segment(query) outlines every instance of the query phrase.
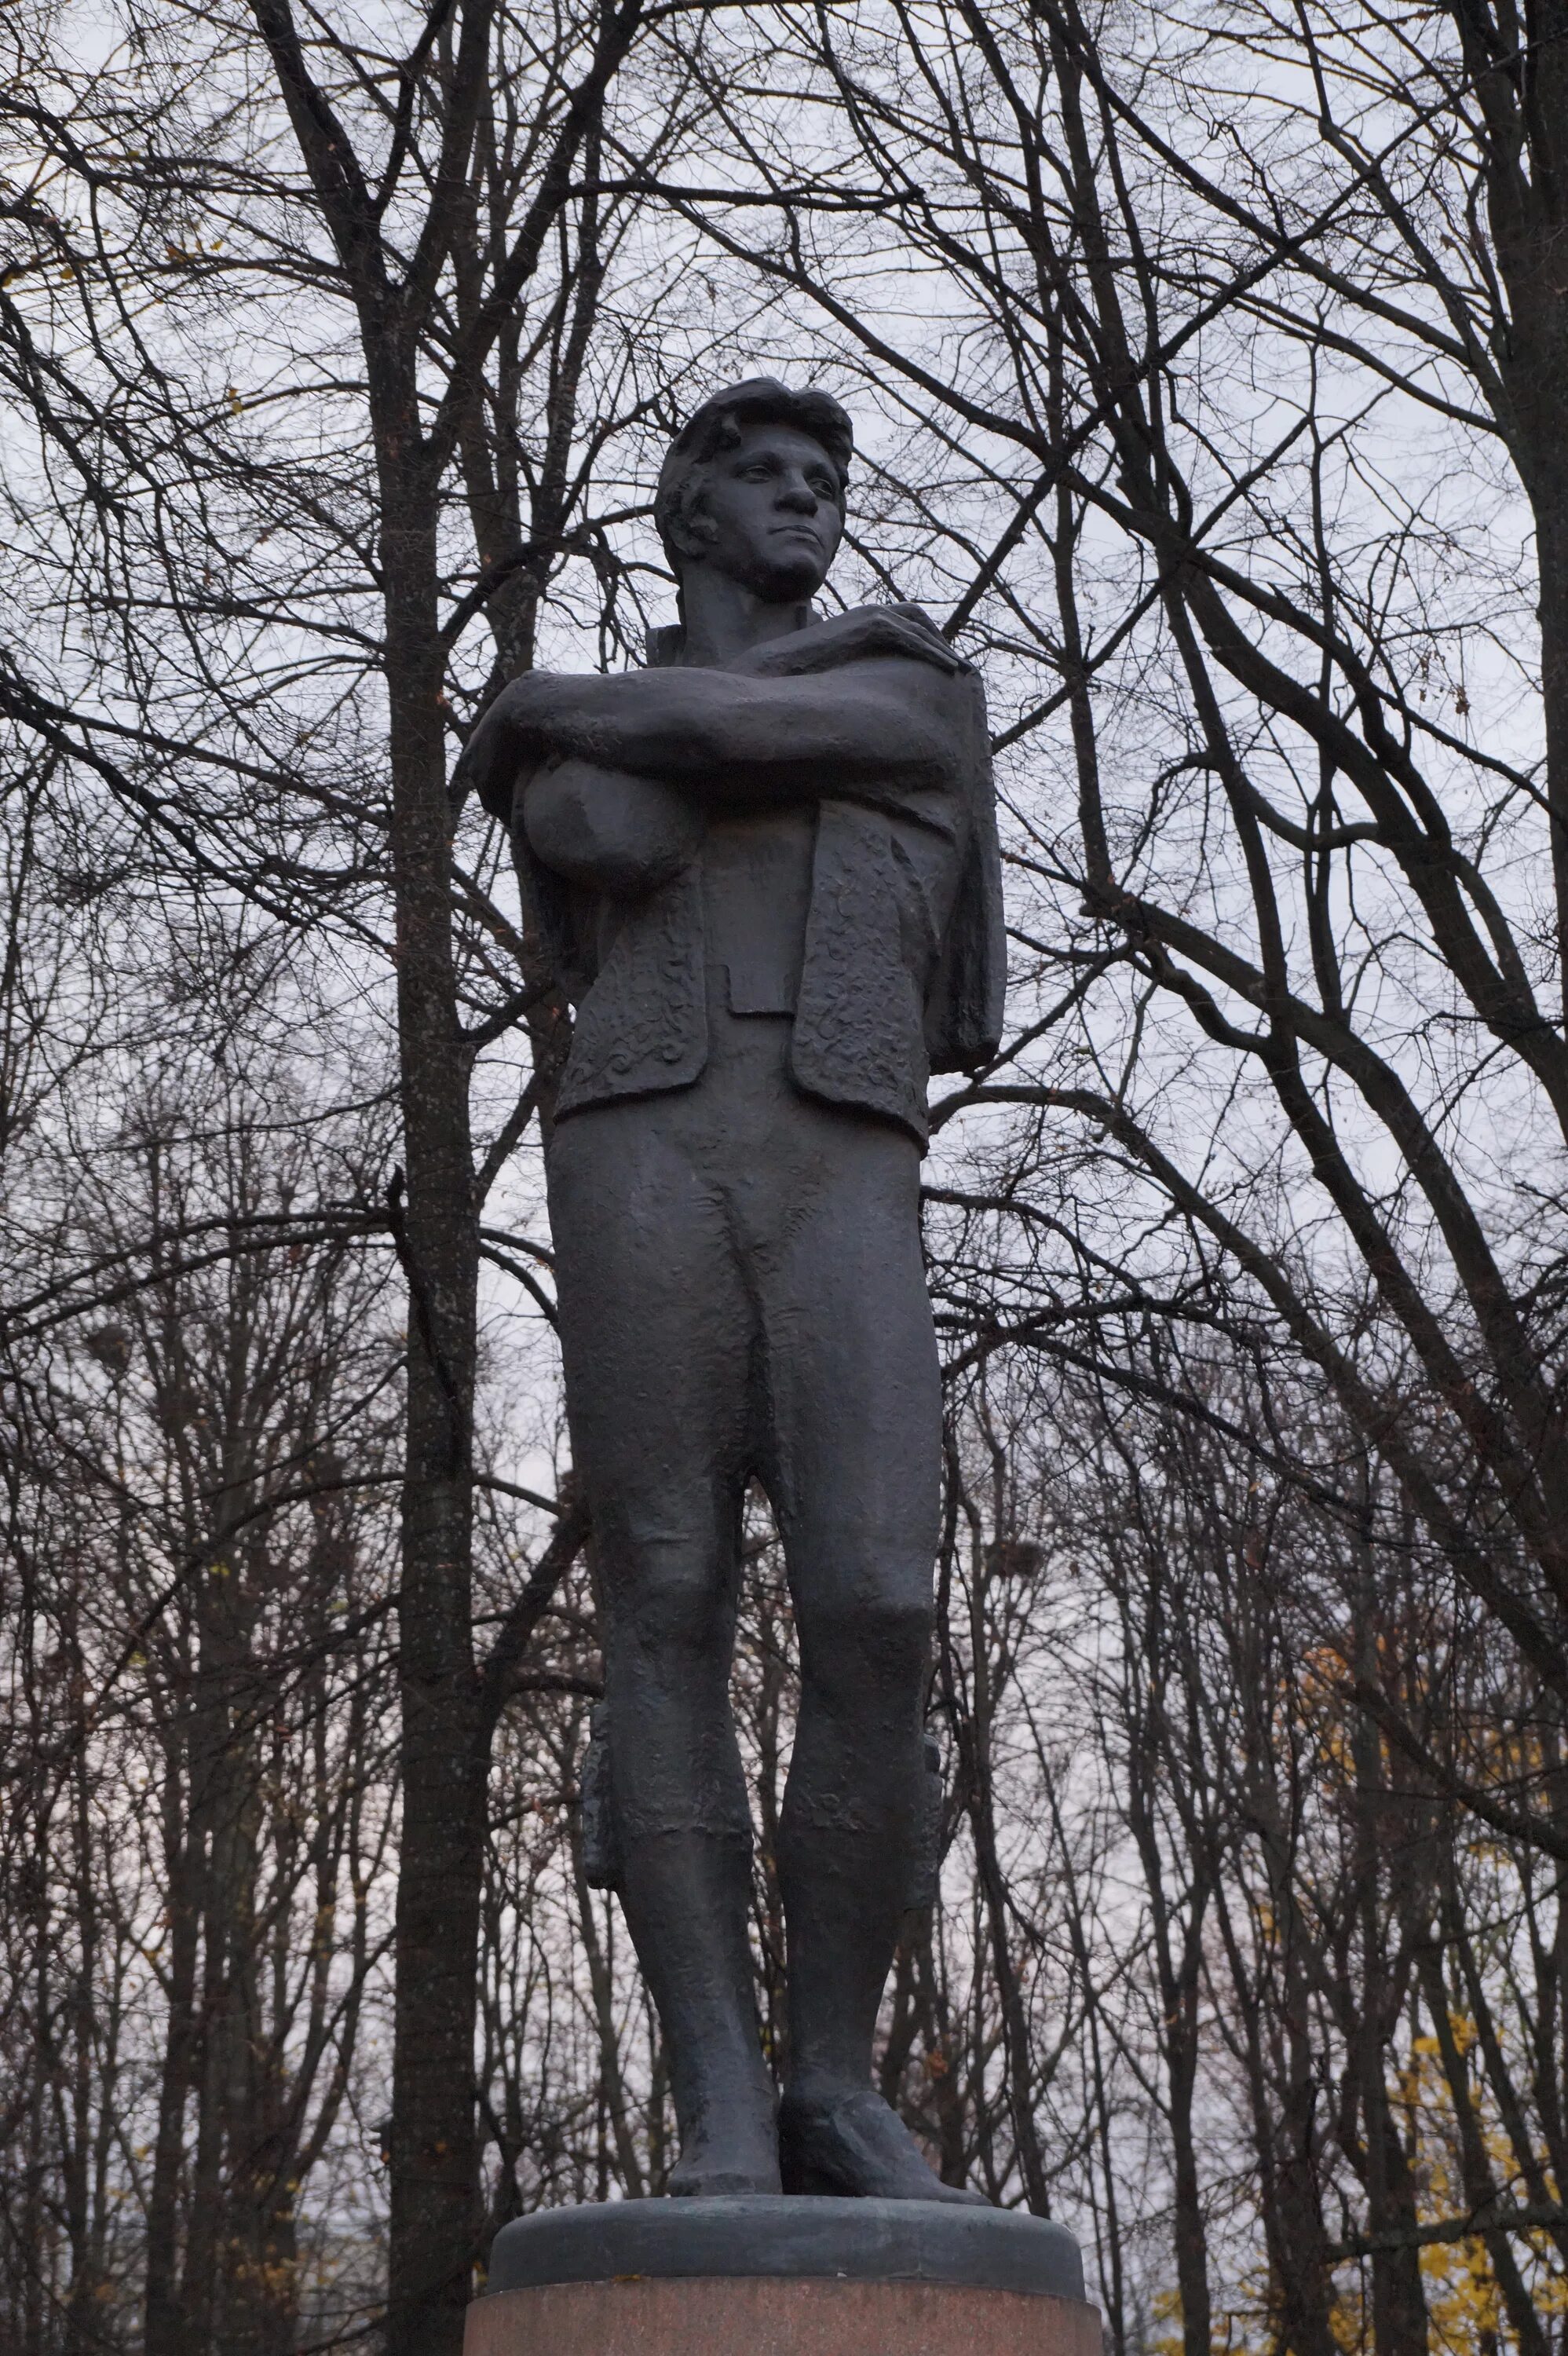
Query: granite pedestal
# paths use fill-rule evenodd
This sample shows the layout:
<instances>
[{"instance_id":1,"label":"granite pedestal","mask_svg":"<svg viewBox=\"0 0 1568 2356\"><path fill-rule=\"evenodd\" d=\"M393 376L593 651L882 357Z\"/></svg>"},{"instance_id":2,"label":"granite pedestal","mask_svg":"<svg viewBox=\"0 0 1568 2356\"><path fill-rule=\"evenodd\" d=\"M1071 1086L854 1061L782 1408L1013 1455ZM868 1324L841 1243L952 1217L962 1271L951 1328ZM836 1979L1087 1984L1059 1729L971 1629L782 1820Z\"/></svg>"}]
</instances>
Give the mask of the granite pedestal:
<instances>
[{"instance_id":1,"label":"granite pedestal","mask_svg":"<svg viewBox=\"0 0 1568 2356\"><path fill-rule=\"evenodd\" d=\"M719 2201L645 2201L541 2212L505 2227L495 2244L486 2293L470 2308L464 2356L1101 2356L1099 2311L1084 2298L1080 2252L1062 2227L1016 2212L891 2201L758 2197Z\"/></svg>"}]
</instances>

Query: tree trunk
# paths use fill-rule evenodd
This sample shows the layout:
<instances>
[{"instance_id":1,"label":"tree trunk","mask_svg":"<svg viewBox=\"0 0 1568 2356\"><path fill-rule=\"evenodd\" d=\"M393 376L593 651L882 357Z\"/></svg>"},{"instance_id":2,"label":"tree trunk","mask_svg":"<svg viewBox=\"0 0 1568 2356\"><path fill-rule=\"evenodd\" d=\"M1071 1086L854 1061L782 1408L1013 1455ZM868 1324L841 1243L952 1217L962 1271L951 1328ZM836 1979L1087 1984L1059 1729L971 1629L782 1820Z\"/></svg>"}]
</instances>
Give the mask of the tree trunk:
<instances>
[{"instance_id":1,"label":"tree trunk","mask_svg":"<svg viewBox=\"0 0 1568 2356\"><path fill-rule=\"evenodd\" d=\"M1563 177L1568 164L1568 4L1548 0L1530 13L1525 49L1514 13L1450 1L1484 119L1488 209L1509 316L1493 326L1499 368L1507 398L1500 422L1534 514L1539 573L1546 790L1551 819L1558 941L1564 987L1568 989L1568 282L1563 264Z\"/></svg>"},{"instance_id":2,"label":"tree trunk","mask_svg":"<svg viewBox=\"0 0 1568 2356\"><path fill-rule=\"evenodd\" d=\"M377 415L385 596L404 1170L391 1207L408 1293L407 1451L402 1502L400 1651L402 1832L395 1933L396 1985L392 2107L388 2356L459 2356L478 2232L474 2062L484 1826L485 1762L470 1626L472 1569L471 1464L477 1243L468 1104L469 1056L458 1027L450 884L451 833L442 707L443 661L437 629L436 485L421 458L411 366Z\"/></svg>"},{"instance_id":3,"label":"tree trunk","mask_svg":"<svg viewBox=\"0 0 1568 2356\"><path fill-rule=\"evenodd\" d=\"M182 1703L165 1737L164 1842L171 1952L165 2033L147 2226L144 2345L147 2356L184 2356L178 2272L178 2221L187 2103L194 2081L197 2039L196 1992L200 1914L198 1855L201 1834L187 1802L186 1780L192 1712Z\"/></svg>"}]
</instances>

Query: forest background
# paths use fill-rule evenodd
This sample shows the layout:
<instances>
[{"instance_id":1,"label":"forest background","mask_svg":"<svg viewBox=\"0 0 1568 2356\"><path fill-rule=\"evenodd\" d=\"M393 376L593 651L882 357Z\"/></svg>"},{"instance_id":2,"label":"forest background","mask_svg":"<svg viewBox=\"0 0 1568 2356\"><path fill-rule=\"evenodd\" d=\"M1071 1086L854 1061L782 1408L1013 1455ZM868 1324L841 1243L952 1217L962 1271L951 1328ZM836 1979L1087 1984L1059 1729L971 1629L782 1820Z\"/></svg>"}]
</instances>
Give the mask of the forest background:
<instances>
[{"instance_id":1,"label":"forest background","mask_svg":"<svg viewBox=\"0 0 1568 2356\"><path fill-rule=\"evenodd\" d=\"M1003 800L1013 987L997 1063L937 1098L925 1230L946 1366L946 1509L929 1721L946 1764L942 1911L911 1918L887 1996L880 2076L946 2176L1073 2227L1115 2356L1568 2351L1568 0L1237 0L731 5L589 0L12 0L0 23L0 2342L21 2356L299 2356L338 2348L453 2356L489 2235L534 2205L657 2191L672 2128L657 2034L612 1904L583 1879L576 1788L598 1676L591 1546L560 1415L540 1155L570 1026L520 916L505 845L447 778L485 696L529 664L624 666L672 605L649 514L663 438L709 389L762 369L830 385L859 425L840 599L918 596L987 676ZM758 2011L781 2062L781 1926L771 1853L795 1688L788 1597L762 1496L753 1499L735 1693L754 1784Z\"/></svg>"}]
</instances>

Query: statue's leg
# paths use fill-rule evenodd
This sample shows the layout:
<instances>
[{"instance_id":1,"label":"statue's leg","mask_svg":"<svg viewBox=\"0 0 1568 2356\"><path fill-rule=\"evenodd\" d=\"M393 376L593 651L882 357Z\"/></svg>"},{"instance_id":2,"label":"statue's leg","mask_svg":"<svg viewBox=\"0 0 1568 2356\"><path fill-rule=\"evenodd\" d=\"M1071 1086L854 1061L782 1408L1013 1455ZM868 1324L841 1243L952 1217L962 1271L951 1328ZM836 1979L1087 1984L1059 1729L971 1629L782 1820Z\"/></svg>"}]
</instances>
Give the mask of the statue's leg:
<instances>
[{"instance_id":1,"label":"statue's leg","mask_svg":"<svg viewBox=\"0 0 1568 2356\"><path fill-rule=\"evenodd\" d=\"M723 1212L680 1147L663 1100L580 1114L561 1124L551 1145L549 1181L569 1409L576 1464L589 1501L604 1631L610 1775L624 1910L664 2031L683 2149L670 2190L697 2195L779 2190L773 2094L759 2042L748 1933L751 1819L729 1697L754 1319L738 1276Z\"/></svg>"},{"instance_id":2,"label":"statue's leg","mask_svg":"<svg viewBox=\"0 0 1568 2356\"><path fill-rule=\"evenodd\" d=\"M798 1728L780 1826L780 1873L788 1932L790 2058L782 2122L786 2169L797 2188L905 2198L965 2198L936 2180L907 2131L870 2087L870 2064L878 2006L923 1854L928 1788L923 1723L939 1518L940 1380L933 1325L920 1249L917 1149L890 1126L802 1108L821 1133L820 1151L762 1296L774 1428L770 1487L784 1539L801 1645L802 1689Z\"/></svg>"}]
</instances>

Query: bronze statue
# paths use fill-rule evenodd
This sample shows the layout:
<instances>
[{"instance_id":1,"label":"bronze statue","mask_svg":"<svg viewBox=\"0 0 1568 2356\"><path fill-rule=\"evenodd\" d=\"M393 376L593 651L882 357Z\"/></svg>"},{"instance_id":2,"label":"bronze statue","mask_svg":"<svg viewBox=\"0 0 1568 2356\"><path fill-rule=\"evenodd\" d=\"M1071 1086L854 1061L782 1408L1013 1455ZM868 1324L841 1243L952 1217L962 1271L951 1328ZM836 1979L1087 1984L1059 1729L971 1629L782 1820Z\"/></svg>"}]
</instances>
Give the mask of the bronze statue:
<instances>
[{"instance_id":1,"label":"bronze statue","mask_svg":"<svg viewBox=\"0 0 1568 2356\"><path fill-rule=\"evenodd\" d=\"M940 1375L918 1225L928 1073L976 1067L998 1043L1005 965L993 796L981 682L916 607L813 608L842 535L851 424L829 395L757 379L706 401L670 445L655 515L680 588L680 624L654 637L648 669L614 676L526 675L496 697L463 762L489 809L512 828L525 890L577 1016L546 1159L570 1422L605 1614L606 1696L592 1774L603 1782L613 1878L663 2025L683 2147L669 2189L680 2194L775 2193L783 2190L955 2201L869 2082L875 2019L903 1913L919 1889L931 1794L922 1720L938 1531ZM777 1859L788 1928L789 2069L778 2111L757 2032L747 1933L752 1826L729 1701L742 1494L754 1475L771 1498L784 1551L801 1645L802 1693Z\"/></svg>"}]
</instances>

